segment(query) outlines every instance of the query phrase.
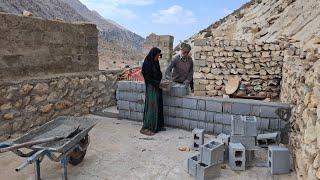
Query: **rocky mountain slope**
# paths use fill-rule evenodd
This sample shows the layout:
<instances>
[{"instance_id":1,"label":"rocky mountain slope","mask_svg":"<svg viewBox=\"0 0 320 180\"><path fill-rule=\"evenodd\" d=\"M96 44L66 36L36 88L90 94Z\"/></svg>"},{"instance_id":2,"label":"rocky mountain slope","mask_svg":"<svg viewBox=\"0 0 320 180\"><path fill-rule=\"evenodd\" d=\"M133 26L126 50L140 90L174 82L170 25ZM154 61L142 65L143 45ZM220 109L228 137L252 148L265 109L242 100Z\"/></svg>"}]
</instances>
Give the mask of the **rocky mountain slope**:
<instances>
[{"instance_id":1,"label":"rocky mountain slope","mask_svg":"<svg viewBox=\"0 0 320 180\"><path fill-rule=\"evenodd\" d=\"M84 21L93 23L97 25L100 31L99 38L101 39L99 42L99 55L101 64L105 64L99 68L103 69L117 67L113 62L123 61L127 64L132 64L141 59L142 57L142 46L144 39L138 35L127 30L113 21L105 19L96 12L90 10L78 0L30 0L26 1L16 0L0 0L0 11L10 13L21 14L25 10L32 12L34 16L49 19L61 19L68 22Z\"/></svg>"},{"instance_id":2,"label":"rocky mountain slope","mask_svg":"<svg viewBox=\"0 0 320 180\"><path fill-rule=\"evenodd\" d=\"M212 37L221 37L230 39L245 40L252 42L258 41L273 42L280 38L288 37L292 41L298 41L296 44L303 47L305 49L312 47L318 47L320 43L320 2L317 0L252 0L244 5L236 11L206 28L193 36L189 39L187 41L197 38Z\"/></svg>"}]
</instances>

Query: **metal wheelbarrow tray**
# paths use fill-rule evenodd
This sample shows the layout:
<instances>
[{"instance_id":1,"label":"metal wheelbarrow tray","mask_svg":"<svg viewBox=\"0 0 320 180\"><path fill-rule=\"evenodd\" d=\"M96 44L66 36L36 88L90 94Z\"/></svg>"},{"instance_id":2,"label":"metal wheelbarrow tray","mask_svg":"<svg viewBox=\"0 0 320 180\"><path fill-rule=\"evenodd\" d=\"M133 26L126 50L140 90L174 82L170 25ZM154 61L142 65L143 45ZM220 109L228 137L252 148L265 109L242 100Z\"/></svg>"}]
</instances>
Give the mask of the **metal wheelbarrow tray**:
<instances>
[{"instance_id":1,"label":"metal wheelbarrow tray","mask_svg":"<svg viewBox=\"0 0 320 180\"><path fill-rule=\"evenodd\" d=\"M41 126L32 130L28 133L20 137L9 143L0 143L0 148L7 148L13 145L33 141L54 137L65 137L61 139L56 141L30 146L32 147L26 147L31 152L25 153L18 149L16 150L12 150L12 152L21 157L25 157L28 159L18 167L15 171L19 171L28 165L34 163L35 173L35 179L40 180L40 163L46 155L52 161L60 162L62 167L62 179L67 179L67 166L68 162L73 165L79 164L83 159L86 153L87 148L89 144L89 137L88 132L94 127L96 123L94 120L84 117L59 117L49 122L48 122Z\"/></svg>"}]
</instances>

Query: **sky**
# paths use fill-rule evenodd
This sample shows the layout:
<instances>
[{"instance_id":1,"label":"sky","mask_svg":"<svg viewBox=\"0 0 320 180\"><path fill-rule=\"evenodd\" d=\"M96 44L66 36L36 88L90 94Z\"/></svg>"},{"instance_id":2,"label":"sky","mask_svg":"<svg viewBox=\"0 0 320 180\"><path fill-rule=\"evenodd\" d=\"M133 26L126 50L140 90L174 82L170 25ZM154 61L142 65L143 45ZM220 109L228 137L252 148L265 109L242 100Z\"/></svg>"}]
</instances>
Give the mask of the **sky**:
<instances>
[{"instance_id":1,"label":"sky","mask_svg":"<svg viewBox=\"0 0 320 180\"><path fill-rule=\"evenodd\" d=\"M94 10L107 19L111 19L127 29L145 38L147 36L152 33L160 35L171 35L175 37L174 45L190 37L196 33L207 27L216 21L231 13L249 0L79 0L91 10Z\"/></svg>"}]
</instances>

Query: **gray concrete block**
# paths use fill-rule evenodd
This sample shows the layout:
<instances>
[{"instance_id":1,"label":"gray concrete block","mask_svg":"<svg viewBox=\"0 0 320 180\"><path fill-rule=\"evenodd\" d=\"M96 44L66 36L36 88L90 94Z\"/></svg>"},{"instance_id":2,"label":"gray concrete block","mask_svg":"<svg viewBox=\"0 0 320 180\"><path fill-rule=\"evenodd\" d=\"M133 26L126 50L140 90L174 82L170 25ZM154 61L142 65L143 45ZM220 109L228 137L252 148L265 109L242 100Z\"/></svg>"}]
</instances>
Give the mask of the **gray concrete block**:
<instances>
[{"instance_id":1,"label":"gray concrete block","mask_svg":"<svg viewBox=\"0 0 320 180\"><path fill-rule=\"evenodd\" d=\"M270 122L269 127L269 129L274 130L279 130L280 128L280 119L269 119L269 124Z\"/></svg>"},{"instance_id":2,"label":"gray concrete block","mask_svg":"<svg viewBox=\"0 0 320 180\"><path fill-rule=\"evenodd\" d=\"M271 145L277 145L279 144L281 139L280 136L280 132L275 132L273 133L259 134L257 137L257 144L258 146L266 148L267 147Z\"/></svg>"},{"instance_id":3,"label":"gray concrete block","mask_svg":"<svg viewBox=\"0 0 320 180\"><path fill-rule=\"evenodd\" d=\"M164 124L167 126L169 126L169 116L164 116Z\"/></svg>"},{"instance_id":4,"label":"gray concrete block","mask_svg":"<svg viewBox=\"0 0 320 180\"><path fill-rule=\"evenodd\" d=\"M176 107L183 107L183 98L177 97L170 97L169 102L169 106Z\"/></svg>"},{"instance_id":5,"label":"gray concrete block","mask_svg":"<svg viewBox=\"0 0 320 180\"><path fill-rule=\"evenodd\" d=\"M134 102L130 102L129 105L129 110L132 111L136 111L136 104L138 104Z\"/></svg>"},{"instance_id":6,"label":"gray concrete block","mask_svg":"<svg viewBox=\"0 0 320 180\"><path fill-rule=\"evenodd\" d=\"M256 105L252 105L251 108L251 115L256 116L260 116L260 106Z\"/></svg>"},{"instance_id":7,"label":"gray concrete block","mask_svg":"<svg viewBox=\"0 0 320 180\"><path fill-rule=\"evenodd\" d=\"M197 166L196 180L211 180L219 177L221 173L221 164L213 165L209 166L205 164L201 163L198 163Z\"/></svg>"},{"instance_id":8,"label":"gray concrete block","mask_svg":"<svg viewBox=\"0 0 320 180\"><path fill-rule=\"evenodd\" d=\"M232 115L231 118L232 118L231 121L231 134L234 135L244 135L245 133L245 127L243 119L243 116L239 115Z\"/></svg>"},{"instance_id":9,"label":"gray concrete block","mask_svg":"<svg viewBox=\"0 0 320 180\"><path fill-rule=\"evenodd\" d=\"M214 122L217 123L227 125L231 125L232 116L229 114L215 113L214 118Z\"/></svg>"},{"instance_id":10,"label":"gray concrete block","mask_svg":"<svg viewBox=\"0 0 320 180\"><path fill-rule=\"evenodd\" d=\"M186 119L182 119L182 128L185 129L190 130L190 120Z\"/></svg>"},{"instance_id":11,"label":"gray concrete block","mask_svg":"<svg viewBox=\"0 0 320 180\"><path fill-rule=\"evenodd\" d=\"M257 123L258 129L263 130L268 130L269 128L269 119L266 118L262 118L258 117L257 119Z\"/></svg>"},{"instance_id":12,"label":"gray concrete block","mask_svg":"<svg viewBox=\"0 0 320 180\"><path fill-rule=\"evenodd\" d=\"M250 115L251 111L251 107L250 104L249 104L234 102L232 105L232 113L235 114L246 115Z\"/></svg>"},{"instance_id":13,"label":"gray concrete block","mask_svg":"<svg viewBox=\"0 0 320 180\"><path fill-rule=\"evenodd\" d=\"M125 100L126 98L126 92L124 91L117 91L116 94L116 99L119 100Z\"/></svg>"},{"instance_id":14,"label":"gray concrete block","mask_svg":"<svg viewBox=\"0 0 320 180\"><path fill-rule=\"evenodd\" d=\"M199 120L198 111L199 110L190 110L190 114L189 118L193 120Z\"/></svg>"},{"instance_id":15,"label":"gray concrete block","mask_svg":"<svg viewBox=\"0 0 320 180\"><path fill-rule=\"evenodd\" d=\"M288 149L284 147L274 146L269 146L268 149L268 164L271 174L288 174L290 171L290 164L289 155L289 151Z\"/></svg>"},{"instance_id":16,"label":"gray concrete block","mask_svg":"<svg viewBox=\"0 0 320 180\"><path fill-rule=\"evenodd\" d=\"M165 116L168 115L169 115L169 106L163 106L163 112Z\"/></svg>"},{"instance_id":17,"label":"gray concrete block","mask_svg":"<svg viewBox=\"0 0 320 180\"><path fill-rule=\"evenodd\" d=\"M170 106L171 97L169 96L163 95L163 105L166 106Z\"/></svg>"},{"instance_id":18,"label":"gray concrete block","mask_svg":"<svg viewBox=\"0 0 320 180\"><path fill-rule=\"evenodd\" d=\"M196 155L195 155L188 158L188 162L187 169L188 167L187 171L189 175L190 173L190 175L195 177L197 172L197 165L200 161L200 154Z\"/></svg>"},{"instance_id":19,"label":"gray concrete block","mask_svg":"<svg viewBox=\"0 0 320 180\"><path fill-rule=\"evenodd\" d=\"M168 93L172 96L181 97L188 95L188 92L186 87L185 86L185 85L180 84L176 84L172 86L170 92Z\"/></svg>"},{"instance_id":20,"label":"gray concrete block","mask_svg":"<svg viewBox=\"0 0 320 180\"><path fill-rule=\"evenodd\" d=\"M176 117L175 120L175 124L176 126L175 127L181 128L183 125L183 119L178 117Z\"/></svg>"},{"instance_id":21,"label":"gray concrete block","mask_svg":"<svg viewBox=\"0 0 320 180\"><path fill-rule=\"evenodd\" d=\"M254 136L245 136L235 135L231 135L230 138L230 142L233 143L240 143L247 149L248 149L252 148L256 146L256 137Z\"/></svg>"},{"instance_id":22,"label":"gray concrete block","mask_svg":"<svg viewBox=\"0 0 320 180\"><path fill-rule=\"evenodd\" d=\"M226 144L224 145L229 145L230 139L230 135L222 133L221 133L215 138L220 142Z\"/></svg>"},{"instance_id":23,"label":"gray concrete block","mask_svg":"<svg viewBox=\"0 0 320 180\"><path fill-rule=\"evenodd\" d=\"M183 108L175 108L175 111L176 115L175 113L176 117L183 118Z\"/></svg>"},{"instance_id":24,"label":"gray concrete block","mask_svg":"<svg viewBox=\"0 0 320 180\"><path fill-rule=\"evenodd\" d=\"M229 143L229 165L232 170L241 171L241 170L245 170L246 164L245 159L246 161L245 152L245 147L240 143Z\"/></svg>"},{"instance_id":25,"label":"gray concrete block","mask_svg":"<svg viewBox=\"0 0 320 180\"><path fill-rule=\"evenodd\" d=\"M130 81L130 91L135 92L137 92L137 83L134 81Z\"/></svg>"},{"instance_id":26,"label":"gray concrete block","mask_svg":"<svg viewBox=\"0 0 320 180\"><path fill-rule=\"evenodd\" d=\"M204 131L206 127L206 123L201 121L198 121L197 125L198 123L197 127L200 129L204 129Z\"/></svg>"},{"instance_id":27,"label":"gray concrete block","mask_svg":"<svg viewBox=\"0 0 320 180\"><path fill-rule=\"evenodd\" d=\"M145 105L144 104L136 103L136 111L139 112L143 113L144 111L144 107Z\"/></svg>"},{"instance_id":28,"label":"gray concrete block","mask_svg":"<svg viewBox=\"0 0 320 180\"><path fill-rule=\"evenodd\" d=\"M183 104L182 102L182 107L184 108L191 109L195 109L193 110L197 109L197 99L193 98L189 98L185 97L183 99L182 97Z\"/></svg>"},{"instance_id":29,"label":"gray concrete block","mask_svg":"<svg viewBox=\"0 0 320 180\"><path fill-rule=\"evenodd\" d=\"M215 122L214 121L214 112L210 112L206 111L206 122L211 123Z\"/></svg>"},{"instance_id":30,"label":"gray concrete block","mask_svg":"<svg viewBox=\"0 0 320 180\"><path fill-rule=\"evenodd\" d=\"M126 119L125 114L126 110L121 110L120 108L119 113L119 118L122 119Z\"/></svg>"},{"instance_id":31,"label":"gray concrete block","mask_svg":"<svg viewBox=\"0 0 320 180\"><path fill-rule=\"evenodd\" d=\"M271 106L261 106L260 109L260 115L261 117L272 118L282 118L278 115L277 110L281 107Z\"/></svg>"},{"instance_id":32,"label":"gray concrete block","mask_svg":"<svg viewBox=\"0 0 320 180\"><path fill-rule=\"evenodd\" d=\"M190 124L189 123L190 127L189 125L190 129L192 129L198 128L198 121L193 120L189 120Z\"/></svg>"},{"instance_id":33,"label":"gray concrete block","mask_svg":"<svg viewBox=\"0 0 320 180\"><path fill-rule=\"evenodd\" d=\"M169 116L168 119L168 126L175 127L176 127L177 122L176 124L176 118L174 117Z\"/></svg>"},{"instance_id":34,"label":"gray concrete block","mask_svg":"<svg viewBox=\"0 0 320 180\"><path fill-rule=\"evenodd\" d=\"M129 91L130 89L130 82L128 81L118 81L117 84L117 90L122 91Z\"/></svg>"},{"instance_id":35,"label":"gray concrete block","mask_svg":"<svg viewBox=\"0 0 320 180\"><path fill-rule=\"evenodd\" d=\"M255 116L243 116L245 127L245 136L257 136L257 120Z\"/></svg>"},{"instance_id":36,"label":"gray concrete block","mask_svg":"<svg viewBox=\"0 0 320 180\"><path fill-rule=\"evenodd\" d=\"M232 103L228 102L223 102L223 113L231 114L232 112Z\"/></svg>"},{"instance_id":37,"label":"gray concrete block","mask_svg":"<svg viewBox=\"0 0 320 180\"><path fill-rule=\"evenodd\" d=\"M206 109L206 101L201 99L198 99L197 102L197 110L205 111Z\"/></svg>"},{"instance_id":38,"label":"gray concrete block","mask_svg":"<svg viewBox=\"0 0 320 180\"><path fill-rule=\"evenodd\" d=\"M219 102L215 100L206 100L206 110L212 112L222 112L222 102Z\"/></svg>"},{"instance_id":39,"label":"gray concrete block","mask_svg":"<svg viewBox=\"0 0 320 180\"><path fill-rule=\"evenodd\" d=\"M192 139L191 148L194 150L199 150L202 144L203 146L204 142L204 129L200 129L196 128L192 130Z\"/></svg>"},{"instance_id":40,"label":"gray concrete block","mask_svg":"<svg viewBox=\"0 0 320 180\"><path fill-rule=\"evenodd\" d=\"M169 107L169 116L172 117L176 117L176 108L174 107Z\"/></svg>"},{"instance_id":41,"label":"gray concrete block","mask_svg":"<svg viewBox=\"0 0 320 180\"><path fill-rule=\"evenodd\" d=\"M212 123L205 123L205 131L208 133L213 133L214 129L214 124Z\"/></svg>"},{"instance_id":42,"label":"gray concrete block","mask_svg":"<svg viewBox=\"0 0 320 180\"><path fill-rule=\"evenodd\" d=\"M198 120L203 121L205 122L206 120L206 112L204 111L198 110Z\"/></svg>"},{"instance_id":43,"label":"gray concrete block","mask_svg":"<svg viewBox=\"0 0 320 180\"><path fill-rule=\"evenodd\" d=\"M137 92L142 93L146 92L145 91L145 84L142 82L137 82L137 87L136 85L137 90L136 88Z\"/></svg>"},{"instance_id":44,"label":"gray concrete block","mask_svg":"<svg viewBox=\"0 0 320 180\"><path fill-rule=\"evenodd\" d=\"M218 134L222 133L223 127L223 125L221 124L214 124L214 134Z\"/></svg>"},{"instance_id":45,"label":"gray concrete block","mask_svg":"<svg viewBox=\"0 0 320 180\"><path fill-rule=\"evenodd\" d=\"M130 102L129 101L125 101L119 100L118 99L117 104L118 109L123 110L130 110Z\"/></svg>"},{"instance_id":46,"label":"gray concrete block","mask_svg":"<svg viewBox=\"0 0 320 180\"><path fill-rule=\"evenodd\" d=\"M231 134L231 126L229 125L223 125L223 128L222 133L229 134Z\"/></svg>"},{"instance_id":47,"label":"gray concrete block","mask_svg":"<svg viewBox=\"0 0 320 180\"><path fill-rule=\"evenodd\" d=\"M136 120L140 122L144 121L143 120L144 113L139 112L135 112L137 113L136 117L137 119Z\"/></svg>"},{"instance_id":48,"label":"gray concrete block","mask_svg":"<svg viewBox=\"0 0 320 180\"><path fill-rule=\"evenodd\" d=\"M184 107L183 112L183 117L181 118L185 118L190 119L190 109L185 109Z\"/></svg>"},{"instance_id":49,"label":"gray concrete block","mask_svg":"<svg viewBox=\"0 0 320 180\"><path fill-rule=\"evenodd\" d=\"M210 166L210 165L214 165L223 163L224 151L224 144L213 140L208 143L205 144L200 147L200 153L201 163L203 163Z\"/></svg>"}]
</instances>

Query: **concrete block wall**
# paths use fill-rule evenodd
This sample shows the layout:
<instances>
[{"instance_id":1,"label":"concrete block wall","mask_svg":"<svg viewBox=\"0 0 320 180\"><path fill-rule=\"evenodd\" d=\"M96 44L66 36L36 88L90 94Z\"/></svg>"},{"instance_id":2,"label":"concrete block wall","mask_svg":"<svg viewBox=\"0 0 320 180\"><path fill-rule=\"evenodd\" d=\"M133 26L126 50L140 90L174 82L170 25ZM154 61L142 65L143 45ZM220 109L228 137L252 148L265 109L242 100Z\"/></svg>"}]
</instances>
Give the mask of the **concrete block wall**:
<instances>
[{"instance_id":1,"label":"concrete block wall","mask_svg":"<svg viewBox=\"0 0 320 180\"><path fill-rule=\"evenodd\" d=\"M205 132L219 134L222 132L229 135L231 131L231 116L233 115L256 116L258 133L264 133L278 131L285 131L290 117L290 106L286 104L253 100L239 99L230 99L209 97L191 96L184 94L180 96L172 95L170 91L169 93L164 93L164 108L165 124L174 127L190 130L197 128L205 129ZM139 82L120 81L118 84L117 94L118 104L118 108L120 112L120 117L135 120L142 121L141 114L143 113L144 99L144 92L143 83ZM123 101L129 102L129 111L128 108L128 103L122 102ZM134 108L130 109L130 105L131 103ZM139 114L139 118L135 115Z\"/></svg>"}]
</instances>

